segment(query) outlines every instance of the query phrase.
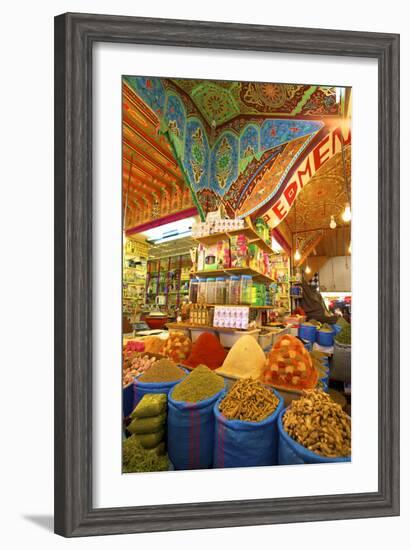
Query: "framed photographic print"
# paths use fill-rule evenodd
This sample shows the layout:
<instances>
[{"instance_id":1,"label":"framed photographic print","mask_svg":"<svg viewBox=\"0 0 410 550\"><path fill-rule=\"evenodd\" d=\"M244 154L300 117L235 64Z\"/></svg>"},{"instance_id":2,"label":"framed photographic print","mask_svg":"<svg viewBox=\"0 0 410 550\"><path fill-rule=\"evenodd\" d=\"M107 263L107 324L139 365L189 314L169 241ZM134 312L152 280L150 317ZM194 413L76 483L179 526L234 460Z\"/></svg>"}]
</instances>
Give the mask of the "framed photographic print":
<instances>
[{"instance_id":1,"label":"framed photographic print","mask_svg":"<svg viewBox=\"0 0 410 550\"><path fill-rule=\"evenodd\" d=\"M398 515L399 506L399 36L388 34L65 13L55 19L55 528L63 536L79 536Z\"/></svg>"}]
</instances>

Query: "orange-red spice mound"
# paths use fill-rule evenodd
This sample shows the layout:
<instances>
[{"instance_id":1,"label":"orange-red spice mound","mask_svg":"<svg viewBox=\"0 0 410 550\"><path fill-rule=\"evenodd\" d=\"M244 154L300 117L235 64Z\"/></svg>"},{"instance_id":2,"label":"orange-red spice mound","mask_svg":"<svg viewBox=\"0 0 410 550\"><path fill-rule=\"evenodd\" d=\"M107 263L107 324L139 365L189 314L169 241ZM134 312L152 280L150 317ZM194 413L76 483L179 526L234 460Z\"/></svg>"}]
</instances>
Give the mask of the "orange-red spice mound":
<instances>
[{"instance_id":1,"label":"orange-red spice mound","mask_svg":"<svg viewBox=\"0 0 410 550\"><path fill-rule=\"evenodd\" d=\"M222 365L226 357L227 353L214 334L205 332L201 334L194 344L193 344L191 352L188 359L183 363L193 368L201 364L205 365L212 370L216 369Z\"/></svg>"}]
</instances>

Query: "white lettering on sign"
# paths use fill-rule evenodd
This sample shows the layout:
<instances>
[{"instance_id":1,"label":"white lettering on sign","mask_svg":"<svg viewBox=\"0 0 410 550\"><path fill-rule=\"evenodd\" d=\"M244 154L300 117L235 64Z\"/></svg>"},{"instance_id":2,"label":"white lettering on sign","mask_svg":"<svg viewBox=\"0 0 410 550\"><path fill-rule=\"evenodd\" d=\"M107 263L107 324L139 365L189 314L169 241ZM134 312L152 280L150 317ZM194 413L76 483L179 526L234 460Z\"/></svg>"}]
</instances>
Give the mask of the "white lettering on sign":
<instances>
[{"instance_id":1,"label":"white lettering on sign","mask_svg":"<svg viewBox=\"0 0 410 550\"><path fill-rule=\"evenodd\" d=\"M286 216L290 210L294 201L301 190L313 177L318 170L329 160L336 154L341 151L342 139L345 145L350 145L351 141L351 134L350 129L346 137L342 133L342 129L337 127L326 135L300 163L293 170L290 177L279 195L267 211L262 216L265 221L272 228L276 227Z\"/></svg>"}]
</instances>

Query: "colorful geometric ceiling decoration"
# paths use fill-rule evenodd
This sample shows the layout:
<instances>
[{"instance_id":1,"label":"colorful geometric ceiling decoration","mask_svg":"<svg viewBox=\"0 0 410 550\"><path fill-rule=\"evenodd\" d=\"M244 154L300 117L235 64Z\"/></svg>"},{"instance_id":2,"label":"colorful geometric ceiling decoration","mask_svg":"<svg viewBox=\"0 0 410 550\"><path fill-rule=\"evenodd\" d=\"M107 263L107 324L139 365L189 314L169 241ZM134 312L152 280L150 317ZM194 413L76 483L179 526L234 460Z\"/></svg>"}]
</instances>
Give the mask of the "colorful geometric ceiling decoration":
<instances>
[{"instance_id":1,"label":"colorful geometric ceiling decoration","mask_svg":"<svg viewBox=\"0 0 410 550\"><path fill-rule=\"evenodd\" d=\"M190 79L164 79L165 86L169 87L171 82L190 99L210 127L217 127L226 125L230 121L240 116L248 117L259 116L273 116L309 118L316 118L320 116L337 117L341 115L340 105L337 101L335 88L331 87L296 84L200 80ZM189 114L190 103L186 102Z\"/></svg>"},{"instance_id":2,"label":"colorful geometric ceiling decoration","mask_svg":"<svg viewBox=\"0 0 410 550\"><path fill-rule=\"evenodd\" d=\"M245 216L255 211L270 198L271 194L286 176L291 166L324 124L321 120L270 118L265 115L250 121L245 118L239 125L222 128L223 123L243 114L238 105L246 105L246 101L253 105L246 107L246 115L262 107L261 100L251 100L249 90L245 93L241 86L249 83L218 83L205 81L190 90L190 99L178 94L175 83L157 78L137 77L125 77L125 81L148 106L160 120L160 130L169 140L180 169L184 174L202 214L214 209L218 202L222 202L230 216ZM281 91L285 87L283 102L271 98L270 102L283 112L287 109L302 109L314 93L319 93L317 87L279 85ZM242 102L236 101L243 91Z\"/></svg>"},{"instance_id":3,"label":"colorful geometric ceiling decoration","mask_svg":"<svg viewBox=\"0 0 410 550\"><path fill-rule=\"evenodd\" d=\"M123 168L123 200L124 226L126 230L157 218L164 217L182 210L192 209L194 205L192 194L179 167L167 137L159 133L160 119L146 103L123 82L123 126L122 146ZM161 98L161 88L157 88L159 102L156 112L161 112L163 105Z\"/></svg>"}]
</instances>

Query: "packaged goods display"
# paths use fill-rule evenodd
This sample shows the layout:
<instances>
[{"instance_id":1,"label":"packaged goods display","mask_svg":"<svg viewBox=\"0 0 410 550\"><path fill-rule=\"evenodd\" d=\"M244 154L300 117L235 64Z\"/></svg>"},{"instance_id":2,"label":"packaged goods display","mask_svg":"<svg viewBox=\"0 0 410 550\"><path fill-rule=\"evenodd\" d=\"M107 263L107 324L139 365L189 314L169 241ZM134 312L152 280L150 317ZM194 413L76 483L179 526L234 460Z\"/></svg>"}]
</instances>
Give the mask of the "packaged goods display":
<instances>
[{"instance_id":1,"label":"packaged goods display","mask_svg":"<svg viewBox=\"0 0 410 550\"><path fill-rule=\"evenodd\" d=\"M203 332L193 344L191 352L189 356L183 364L193 368L197 367L199 365L204 365L213 370L221 366L226 357L227 353L220 343L217 337L213 333Z\"/></svg>"},{"instance_id":2,"label":"packaged goods display","mask_svg":"<svg viewBox=\"0 0 410 550\"><path fill-rule=\"evenodd\" d=\"M181 382L176 386L172 392L172 400L179 401L190 402L192 403L207 399L215 395L224 388L224 381L222 377L217 375L204 365L199 365Z\"/></svg>"},{"instance_id":3,"label":"packaged goods display","mask_svg":"<svg viewBox=\"0 0 410 550\"><path fill-rule=\"evenodd\" d=\"M153 449L149 450L143 447L141 443L136 436L131 436L123 442L123 449L122 453L123 469L123 473L165 471L169 468L168 456L161 454L162 448L157 450Z\"/></svg>"},{"instance_id":4,"label":"packaged goods display","mask_svg":"<svg viewBox=\"0 0 410 550\"><path fill-rule=\"evenodd\" d=\"M190 308L189 316L189 320L190 324L195 325L199 325L212 326L213 318L213 309L200 304L192 304Z\"/></svg>"},{"instance_id":5,"label":"packaged goods display","mask_svg":"<svg viewBox=\"0 0 410 550\"><path fill-rule=\"evenodd\" d=\"M293 401L283 416L283 426L287 433L296 441L310 451L326 457L346 457L351 455L351 419L343 410L340 405L334 402L327 393L319 391L304 391L303 396L299 399Z\"/></svg>"},{"instance_id":6,"label":"packaged goods display","mask_svg":"<svg viewBox=\"0 0 410 550\"><path fill-rule=\"evenodd\" d=\"M164 358L157 361L152 364L139 378L139 382L168 382L172 381L179 380L184 377L185 374L183 370L177 367L175 363L169 360Z\"/></svg>"},{"instance_id":7,"label":"packaged goods display","mask_svg":"<svg viewBox=\"0 0 410 550\"><path fill-rule=\"evenodd\" d=\"M279 387L286 387L296 389L311 389L315 387L317 380L318 374L313 365L312 359L305 347L299 339L291 335L283 335L277 340L272 349L268 354L261 378L263 382Z\"/></svg>"},{"instance_id":8,"label":"packaged goods display","mask_svg":"<svg viewBox=\"0 0 410 550\"><path fill-rule=\"evenodd\" d=\"M247 307L216 306L215 306L214 310L213 325L216 327L243 329L244 330L248 328L249 322L249 308Z\"/></svg>"},{"instance_id":9,"label":"packaged goods display","mask_svg":"<svg viewBox=\"0 0 410 550\"><path fill-rule=\"evenodd\" d=\"M230 245L231 267L237 267L235 268L243 267L247 267L249 264L248 245L248 241L247 237L243 234L238 234L230 237Z\"/></svg>"},{"instance_id":10,"label":"packaged goods display","mask_svg":"<svg viewBox=\"0 0 410 550\"><path fill-rule=\"evenodd\" d=\"M217 373L228 377L237 378L246 378L259 379L265 364L266 359L263 351L256 340L252 337L248 335L244 335L237 340L230 350L222 366L216 370Z\"/></svg>"},{"instance_id":11,"label":"packaged goods display","mask_svg":"<svg viewBox=\"0 0 410 550\"><path fill-rule=\"evenodd\" d=\"M263 420L272 414L276 409L279 403L279 399L271 390L267 388L258 381L250 379L244 379L236 382L219 404L219 410L228 420L239 420L251 422L258 422Z\"/></svg>"},{"instance_id":12,"label":"packaged goods display","mask_svg":"<svg viewBox=\"0 0 410 550\"><path fill-rule=\"evenodd\" d=\"M176 331L171 333L165 343L164 347L163 352L168 358L177 363L187 358L190 352L192 344L191 340L181 331Z\"/></svg>"},{"instance_id":13,"label":"packaged goods display","mask_svg":"<svg viewBox=\"0 0 410 550\"><path fill-rule=\"evenodd\" d=\"M252 276L248 275L243 275L241 276L240 287L240 303L243 304L251 304L252 292Z\"/></svg>"}]
</instances>

